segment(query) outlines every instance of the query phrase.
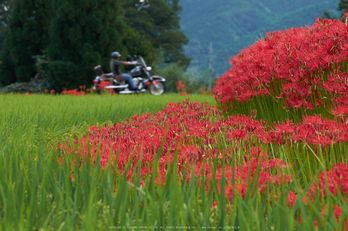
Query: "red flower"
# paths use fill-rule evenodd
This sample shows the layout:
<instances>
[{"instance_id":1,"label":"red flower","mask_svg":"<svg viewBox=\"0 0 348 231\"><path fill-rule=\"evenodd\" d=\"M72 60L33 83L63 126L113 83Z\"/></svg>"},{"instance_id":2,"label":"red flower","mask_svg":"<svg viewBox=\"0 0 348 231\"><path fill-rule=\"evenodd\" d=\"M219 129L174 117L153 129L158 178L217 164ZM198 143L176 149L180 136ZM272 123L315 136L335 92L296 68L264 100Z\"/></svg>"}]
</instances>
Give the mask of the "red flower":
<instances>
[{"instance_id":1,"label":"red flower","mask_svg":"<svg viewBox=\"0 0 348 231\"><path fill-rule=\"evenodd\" d=\"M146 185L147 180L153 172L152 167L160 147L162 151L159 155L159 165L154 175L156 184L164 184L166 173L173 163L177 156L178 164L177 168L178 178L187 181L191 180L192 176L205 179L204 183L198 180L197 186L209 191L211 181L215 180L218 186L225 177L225 197L232 201L233 197L237 195L245 197L248 188L252 188L250 193L266 193L271 184L273 188L282 185L287 186L293 180L291 176L286 174L287 166L283 160L275 158L269 153L269 148L263 149L270 142L287 141L295 138L296 142L310 144L317 142L315 137L329 137L331 141L339 133L340 140L347 139L348 125L343 122L331 121L318 116L306 117L298 126L289 121L279 124L273 128L264 123L247 116L237 116L223 117L222 113L215 106L186 100L181 103L169 103L166 108L156 113L145 113L141 115L136 115L120 123L99 128L95 126L90 127L87 136L79 140L75 140L74 144L62 144L57 146L65 157L70 156L73 160L73 165L78 164L78 168L87 163L87 160L77 163L77 154L89 159L94 164L98 154L100 158L100 166L104 169L109 165L114 171L118 170L121 175L125 174L127 164L131 163L131 169L126 176L130 181L137 172L137 168L140 167L141 184ZM336 164L329 170L323 171L310 187L304 198L305 203L317 196L321 199L327 196L327 187L333 195L339 194L348 195L348 164ZM290 191L288 195L288 205L292 207L296 201L297 195ZM258 187L251 187L251 182L256 182L254 177L258 177ZM336 218L342 213L338 206L335 210ZM77 88L66 92L79 94ZM59 162L63 165L63 157L59 157ZM225 165L223 170L223 157L225 157ZM231 166L232 160L235 160L235 166ZM215 162L216 164L216 174L214 174ZM260 136L268 136L262 140ZM241 139L236 141L230 137ZM220 194L221 187L217 187Z\"/></svg>"},{"instance_id":2,"label":"red flower","mask_svg":"<svg viewBox=\"0 0 348 231\"><path fill-rule=\"evenodd\" d=\"M341 217L342 209L343 208L341 208L337 205L336 204L334 211L334 217L335 215L336 219L339 219Z\"/></svg>"},{"instance_id":3,"label":"red flower","mask_svg":"<svg viewBox=\"0 0 348 231\"><path fill-rule=\"evenodd\" d=\"M346 59L346 52L348 45L348 38L346 35L346 25L338 20L316 20L316 23L310 27L304 28L293 28L286 31L279 31L267 34L265 38L258 41L254 44L243 51L231 60L232 68L226 72L224 76L219 79L214 89L215 98L220 104L237 102L242 103L256 97L267 95L271 95L277 98L284 99L284 107L289 109L294 108L303 108L312 110L330 100L334 101L348 94L347 75L344 68L333 68L341 65ZM327 92L331 94L330 98L324 101L320 92ZM344 13L344 18L348 19L348 13Z\"/></svg>"},{"instance_id":4,"label":"red flower","mask_svg":"<svg viewBox=\"0 0 348 231\"><path fill-rule=\"evenodd\" d=\"M343 18L346 20L348 17L348 12L344 12L343 14Z\"/></svg>"},{"instance_id":5,"label":"red flower","mask_svg":"<svg viewBox=\"0 0 348 231\"><path fill-rule=\"evenodd\" d=\"M177 89L177 90L181 90L185 89L185 85L181 82L183 81L178 81L177 86L178 84Z\"/></svg>"},{"instance_id":6,"label":"red flower","mask_svg":"<svg viewBox=\"0 0 348 231\"><path fill-rule=\"evenodd\" d=\"M297 195L295 195L290 189L288 196L288 200L290 204L291 207L293 207L296 201L297 197Z\"/></svg>"}]
</instances>

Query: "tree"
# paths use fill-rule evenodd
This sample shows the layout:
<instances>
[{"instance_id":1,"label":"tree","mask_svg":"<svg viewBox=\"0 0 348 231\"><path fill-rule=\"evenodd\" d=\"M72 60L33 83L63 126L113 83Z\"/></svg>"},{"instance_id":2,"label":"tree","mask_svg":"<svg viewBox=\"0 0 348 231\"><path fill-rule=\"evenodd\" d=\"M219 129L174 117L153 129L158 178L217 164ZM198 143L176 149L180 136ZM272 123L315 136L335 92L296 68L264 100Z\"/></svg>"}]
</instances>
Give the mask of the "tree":
<instances>
[{"instance_id":1,"label":"tree","mask_svg":"<svg viewBox=\"0 0 348 231\"><path fill-rule=\"evenodd\" d=\"M124 38L123 44L126 48L129 55L139 55L143 57L146 61L147 65L153 63L156 58L156 55L153 47L151 41L147 40L144 40L140 33L136 30L134 29L129 26L126 27L126 32ZM126 70L129 70L133 68L133 66L127 66L123 67L128 69Z\"/></svg>"},{"instance_id":2,"label":"tree","mask_svg":"<svg viewBox=\"0 0 348 231\"><path fill-rule=\"evenodd\" d=\"M48 48L48 54L50 61L48 75L51 80L53 80L54 86L58 92L64 88L70 89L83 85L90 86L94 75L93 67L99 64L103 67L108 70L111 52L115 50L119 51L123 56L127 56L128 52L136 47L143 53L151 52L151 46L138 35L133 29L128 27L123 21L118 1L112 0L82 0L78 1L64 0L53 0L54 6L54 13L49 31L51 42Z\"/></svg>"},{"instance_id":3,"label":"tree","mask_svg":"<svg viewBox=\"0 0 348 231\"><path fill-rule=\"evenodd\" d=\"M53 0L54 13L51 21L51 25L49 33L51 41L48 47L48 56L50 61L48 73L49 78L53 81L55 89L60 91L64 88L74 88L80 85L91 85L93 68L98 64L106 65L107 61L105 59L112 50L114 46L121 46L123 38L124 26L117 14L119 8L117 2L112 0L104 1L99 1L85 0L81 1L61 0Z\"/></svg>"},{"instance_id":4,"label":"tree","mask_svg":"<svg viewBox=\"0 0 348 231\"><path fill-rule=\"evenodd\" d=\"M348 0L340 0L339 6L338 7L338 11L347 11L348 9Z\"/></svg>"},{"instance_id":5,"label":"tree","mask_svg":"<svg viewBox=\"0 0 348 231\"><path fill-rule=\"evenodd\" d=\"M164 56L164 52L163 49L160 49L156 51L156 58L154 63L153 64L155 70L157 75L162 76L166 78L165 87L166 87L166 91L171 92L178 92L177 89L177 85L178 81L181 81L185 83L189 82L189 77L185 74L183 66L180 66L179 63L165 63L163 56Z\"/></svg>"},{"instance_id":6,"label":"tree","mask_svg":"<svg viewBox=\"0 0 348 231\"><path fill-rule=\"evenodd\" d=\"M8 27L13 7L14 0L0 0L0 53L2 49L2 45L4 40L8 34Z\"/></svg>"},{"instance_id":7,"label":"tree","mask_svg":"<svg viewBox=\"0 0 348 231\"><path fill-rule=\"evenodd\" d=\"M348 0L340 0L339 4L337 8L338 11L343 11L340 18L342 18L344 12L347 11L348 11ZM336 19L336 17L331 16L329 12L327 11L324 12L324 17L330 19Z\"/></svg>"},{"instance_id":8,"label":"tree","mask_svg":"<svg viewBox=\"0 0 348 231\"><path fill-rule=\"evenodd\" d=\"M30 80L30 78L34 77L36 71L35 62L32 56L35 55L41 54L49 42L49 39L47 33L49 27L51 14L52 13L50 1L42 0L16 0L14 3L13 13L9 22L8 29L8 35L4 42L4 48L1 54L0 81L3 84L7 84L15 82L26 82Z\"/></svg>"},{"instance_id":9,"label":"tree","mask_svg":"<svg viewBox=\"0 0 348 231\"><path fill-rule=\"evenodd\" d=\"M125 22L130 26L135 29L147 40L151 41L155 49L164 49L164 61L167 63L178 63L186 69L190 62L190 58L185 56L183 46L188 43L188 39L182 31L180 31L180 23L178 14L180 13L182 9L179 5L179 0L153 0L149 1L149 7L141 8L135 6L139 4L139 0L121 0L122 5L125 17Z\"/></svg>"}]
</instances>

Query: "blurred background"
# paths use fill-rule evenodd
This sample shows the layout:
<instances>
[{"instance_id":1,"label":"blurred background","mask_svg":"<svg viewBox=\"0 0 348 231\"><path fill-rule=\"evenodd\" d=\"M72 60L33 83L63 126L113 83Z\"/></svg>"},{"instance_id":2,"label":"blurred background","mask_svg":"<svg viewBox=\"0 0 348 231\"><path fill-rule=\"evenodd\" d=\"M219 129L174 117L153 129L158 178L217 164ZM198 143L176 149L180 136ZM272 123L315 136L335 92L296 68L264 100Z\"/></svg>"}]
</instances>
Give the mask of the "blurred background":
<instances>
[{"instance_id":1,"label":"blurred background","mask_svg":"<svg viewBox=\"0 0 348 231\"><path fill-rule=\"evenodd\" d=\"M33 93L42 92L46 89L59 91L76 88L83 85L89 88L95 75L93 67L100 64L105 72L109 72L110 53L117 50L122 54L121 59L126 61L128 55L142 55L148 64L153 67L153 72L166 78L167 91L177 92L177 82L182 81L187 88L188 93L198 93L202 89L207 90L212 88L217 78L223 75L231 66L229 62L231 58L256 41L263 38L268 31L284 30L295 27L311 26L317 18L340 18L344 10L348 8L348 0L295 0L291 1L281 0L204 0L83 0L79 1L61 0L0 0L0 92L28 92Z\"/></svg>"}]
</instances>

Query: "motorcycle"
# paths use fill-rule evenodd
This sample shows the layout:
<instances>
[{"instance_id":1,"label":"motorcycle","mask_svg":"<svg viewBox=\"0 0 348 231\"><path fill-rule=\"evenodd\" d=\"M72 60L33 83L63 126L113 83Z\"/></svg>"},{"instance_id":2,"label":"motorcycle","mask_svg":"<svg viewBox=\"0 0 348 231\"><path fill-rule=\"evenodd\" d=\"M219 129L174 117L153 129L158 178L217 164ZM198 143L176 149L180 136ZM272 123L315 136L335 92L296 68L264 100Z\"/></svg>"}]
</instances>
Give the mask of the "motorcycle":
<instances>
[{"instance_id":1,"label":"motorcycle","mask_svg":"<svg viewBox=\"0 0 348 231\"><path fill-rule=\"evenodd\" d=\"M151 71L153 69L149 66L147 66L144 60L141 56L138 56L136 62L137 64L135 66L128 74L132 76L134 84L138 87L138 91L130 90L129 88L129 84L120 79L118 81L112 73L103 73L102 69L100 65L93 67L97 75L93 81L93 89L100 93L102 88L107 89L112 89L115 93L120 94L145 93L150 93L154 95L162 95L165 91L165 78L155 75L153 75Z\"/></svg>"}]
</instances>

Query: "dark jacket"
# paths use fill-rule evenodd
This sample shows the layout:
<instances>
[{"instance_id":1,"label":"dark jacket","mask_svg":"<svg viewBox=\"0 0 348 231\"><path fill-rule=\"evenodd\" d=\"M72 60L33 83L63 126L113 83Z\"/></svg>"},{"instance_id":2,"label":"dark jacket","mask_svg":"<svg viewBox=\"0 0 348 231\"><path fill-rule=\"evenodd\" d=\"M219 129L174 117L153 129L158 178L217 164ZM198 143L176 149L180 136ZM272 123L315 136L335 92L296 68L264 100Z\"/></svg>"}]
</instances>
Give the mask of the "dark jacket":
<instances>
[{"instance_id":1,"label":"dark jacket","mask_svg":"<svg viewBox=\"0 0 348 231\"><path fill-rule=\"evenodd\" d=\"M123 63L125 62L115 59L111 59L110 64L110 68L112 72L115 76L122 74L121 69L120 71L120 66L125 64Z\"/></svg>"}]
</instances>

